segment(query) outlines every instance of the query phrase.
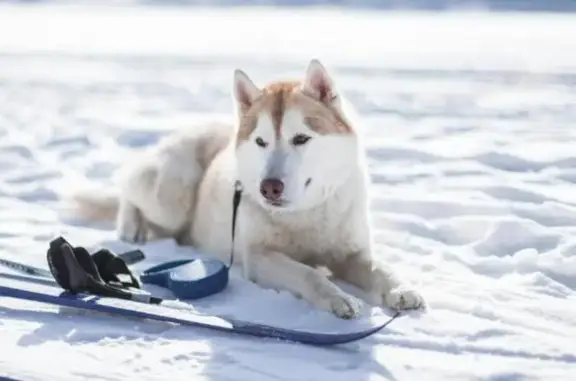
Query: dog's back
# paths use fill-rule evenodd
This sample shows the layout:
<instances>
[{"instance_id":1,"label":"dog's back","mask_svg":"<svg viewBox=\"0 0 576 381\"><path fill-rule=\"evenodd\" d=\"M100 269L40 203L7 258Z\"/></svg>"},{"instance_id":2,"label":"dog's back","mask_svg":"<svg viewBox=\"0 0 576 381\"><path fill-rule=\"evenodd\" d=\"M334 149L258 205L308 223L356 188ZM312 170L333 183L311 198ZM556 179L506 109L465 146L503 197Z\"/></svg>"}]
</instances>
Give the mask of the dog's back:
<instances>
[{"instance_id":1,"label":"dog's back","mask_svg":"<svg viewBox=\"0 0 576 381\"><path fill-rule=\"evenodd\" d=\"M81 189L76 189L68 198L72 205L72 212L75 216L90 220L116 220L119 238L131 242L143 242L151 239L169 237L181 240L188 229L193 216L197 190L208 168L215 158L232 141L234 130L233 125L219 122L197 124L174 132L162 138L155 146L138 154L115 174L117 188L112 189L91 185Z\"/></svg>"}]
</instances>

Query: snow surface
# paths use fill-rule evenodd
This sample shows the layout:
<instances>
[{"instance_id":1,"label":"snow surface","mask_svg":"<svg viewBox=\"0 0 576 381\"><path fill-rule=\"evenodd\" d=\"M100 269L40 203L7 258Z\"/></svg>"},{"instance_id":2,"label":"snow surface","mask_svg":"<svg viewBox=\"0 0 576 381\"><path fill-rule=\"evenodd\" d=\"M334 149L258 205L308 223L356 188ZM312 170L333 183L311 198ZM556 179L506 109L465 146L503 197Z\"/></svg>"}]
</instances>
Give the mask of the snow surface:
<instances>
[{"instance_id":1,"label":"snow surface","mask_svg":"<svg viewBox=\"0 0 576 381\"><path fill-rule=\"evenodd\" d=\"M24 380L207 380L222 381L297 380L326 381L427 380L503 380L576 380L576 154L574 150L576 105L576 16L466 13L424 14L310 10L305 11L179 8L22 6L3 5L0 13L0 256L45 267L45 253L49 240L61 233L76 245L109 247L118 251L132 247L116 241L112 226L65 219L58 213L60 191L86 178L107 183L113 170L136 150L154 143L159 136L203 118L229 118L231 107L229 92L233 67L241 67L261 82L274 78L301 75L309 59L317 56L333 69L341 88L365 118L370 170L374 180L372 214L377 230L377 251L424 294L433 310L425 316L401 318L376 336L348 345L324 349L99 315L60 313L48 306L0 298L0 374ZM203 313L224 314L288 327L347 331L362 327L388 312L372 307L357 321L347 322L313 309L287 294L264 290L234 276L227 291L194 304ZM142 247L150 259L137 268L191 253L164 240Z\"/></svg>"}]
</instances>

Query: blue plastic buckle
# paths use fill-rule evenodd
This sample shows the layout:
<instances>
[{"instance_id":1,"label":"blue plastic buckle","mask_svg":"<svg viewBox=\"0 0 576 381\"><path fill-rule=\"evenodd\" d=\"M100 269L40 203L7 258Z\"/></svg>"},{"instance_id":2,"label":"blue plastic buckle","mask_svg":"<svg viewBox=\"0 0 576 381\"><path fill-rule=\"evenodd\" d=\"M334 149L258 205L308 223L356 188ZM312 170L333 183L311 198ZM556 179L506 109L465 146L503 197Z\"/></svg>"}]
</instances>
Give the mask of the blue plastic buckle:
<instances>
[{"instance_id":1,"label":"blue plastic buckle","mask_svg":"<svg viewBox=\"0 0 576 381\"><path fill-rule=\"evenodd\" d=\"M144 271L140 275L140 280L145 284L150 284L166 288L172 291L176 298L181 299L199 299L220 292L227 286L229 277L228 267L221 261L214 259L186 259L167 262L152 267Z\"/></svg>"}]
</instances>

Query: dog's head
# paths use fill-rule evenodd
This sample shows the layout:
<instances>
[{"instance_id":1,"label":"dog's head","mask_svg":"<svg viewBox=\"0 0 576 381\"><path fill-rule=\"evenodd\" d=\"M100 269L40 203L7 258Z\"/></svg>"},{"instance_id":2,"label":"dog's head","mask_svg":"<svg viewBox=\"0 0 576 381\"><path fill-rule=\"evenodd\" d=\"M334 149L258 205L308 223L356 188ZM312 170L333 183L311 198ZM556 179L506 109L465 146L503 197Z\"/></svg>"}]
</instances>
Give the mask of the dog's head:
<instances>
[{"instance_id":1,"label":"dog's head","mask_svg":"<svg viewBox=\"0 0 576 381\"><path fill-rule=\"evenodd\" d=\"M263 206L270 210L279 211L306 209L324 202L348 177L352 170L358 167L359 144L358 137L351 124L350 119L344 112L345 104L326 68L317 60L311 60L302 81L286 82L273 82L262 88L255 85L245 72L238 69L234 72L233 94L237 109L238 122L236 155L238 176L245 190Z\"/></svg>"}]
</instances>

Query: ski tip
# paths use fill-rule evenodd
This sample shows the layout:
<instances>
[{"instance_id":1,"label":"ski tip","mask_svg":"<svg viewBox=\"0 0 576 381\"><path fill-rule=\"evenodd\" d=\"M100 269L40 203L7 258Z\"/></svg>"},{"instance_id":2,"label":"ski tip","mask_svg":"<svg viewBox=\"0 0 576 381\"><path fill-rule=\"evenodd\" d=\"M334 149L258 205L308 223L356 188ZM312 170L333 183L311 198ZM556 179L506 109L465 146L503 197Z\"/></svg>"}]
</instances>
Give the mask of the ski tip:
<instances>
[{"instance_id":1,"label":"ski tip","mask_svg":"<svg viewBox=\"0 0 576 381\"><path fill-rule=\"evenodd\" d=\"M6 376L1 376L0 374L0 381L23 381L20 379L18 379Z\"/></svg>"}]
</instances>

